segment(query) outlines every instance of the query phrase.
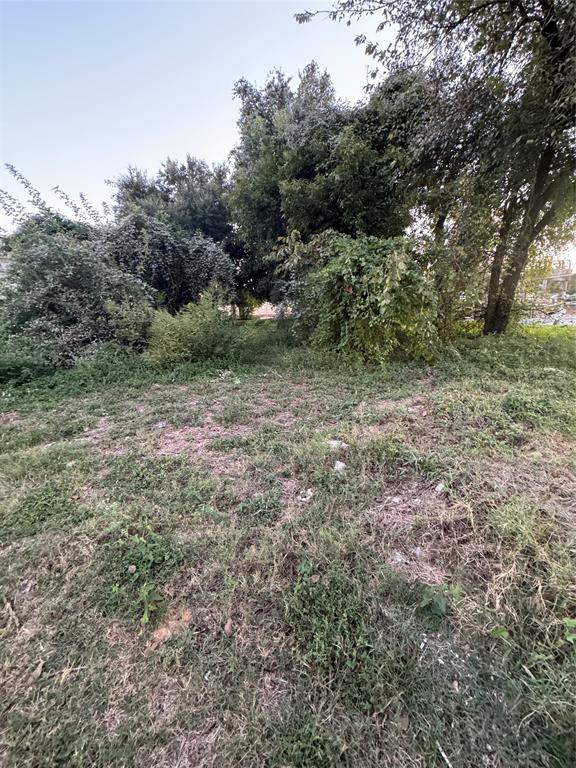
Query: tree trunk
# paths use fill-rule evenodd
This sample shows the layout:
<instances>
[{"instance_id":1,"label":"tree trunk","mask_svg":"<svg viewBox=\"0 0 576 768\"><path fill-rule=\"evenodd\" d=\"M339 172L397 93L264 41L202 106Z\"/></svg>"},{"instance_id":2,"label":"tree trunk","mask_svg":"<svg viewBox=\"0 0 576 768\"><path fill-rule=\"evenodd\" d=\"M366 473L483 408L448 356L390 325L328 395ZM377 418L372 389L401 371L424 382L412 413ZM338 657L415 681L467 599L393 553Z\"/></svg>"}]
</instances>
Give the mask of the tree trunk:
<instances>
[{"instance_id":1,"label":"tree trunk","mask_svg":"<svg viewBox=\"0 0 576 768\"><path fill-rule=\"evenodd\" d=\"M529 247L554 215L555 207L553 206L538 220L547 200L550 188L549 173L554 153L553 144L549 141L542 151L537 166L530 196L526 202L521 226L503 277L502 272L510 226L517 211L516 204L509 212L511 222L505 227L508 209L505 213L500 232L500 238L493 261L488 296L488 302L483 330L483 334L502 333L507 329L517 288L524 269L527 263Z\"/></svg>"},{"instance_id":2,"label":"tree trunk","mask_svg":"<svg viewBox=\"0 0 576 768\"><path fill-rule=\"evenodd\" d=\"M520 233L511 256L508 269L501 283L490 314L486 315L483 332L485 334L499 334L505 332L508 326L517 288L522 274L528 260L528 251L533 238L529 233Z\"/></svg>"},{"instance_id":3,"label":"tree trunk","mask_svg":"<svg viewBox=\"0 0 576 768\"><path fill-rule=\"evenodd\" d=\"M502 269L508 245L508 240L511 226L513 222L517 204L516 196L509 200L504 211L498 237L498 243L494 253L491 269L488 290L487 305L484 320L483 334L487 334L496 332L492 328L496 321L495 314L498 302L498 298Z\"/></svg>"},{"instance_id":4,"label":"tree trunk","mask_svg":"<svg viewBox=\"0 0 576 768\"><path fill-rule=\"evenodd\" d=\"M441 212L438 216L434 228L434 240L436 244L441 245L444 243L445 232L444 228L447 217L447 212Z\"/></svg>"}]
</instances>

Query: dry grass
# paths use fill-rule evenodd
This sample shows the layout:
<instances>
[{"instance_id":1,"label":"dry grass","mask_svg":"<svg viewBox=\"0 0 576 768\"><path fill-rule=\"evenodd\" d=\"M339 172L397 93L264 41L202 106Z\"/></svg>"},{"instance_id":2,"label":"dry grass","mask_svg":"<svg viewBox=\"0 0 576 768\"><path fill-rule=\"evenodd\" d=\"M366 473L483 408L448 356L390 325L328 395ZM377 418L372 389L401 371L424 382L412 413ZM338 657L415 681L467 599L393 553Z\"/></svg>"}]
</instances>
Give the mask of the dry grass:
<instances>
[{"instance_id":1,"label":"dry grass","mask_svg":"<svg viewBox=\"0 0 576 768\"><path fill-rule=\"evenodd\" d=\"M558 375L551 384L544 368L559 361L526 362L510 342L511 361L494 373L480 342L427 372L400 365L379 371L307 370L297 367L212 372L180 383L140 383L88 393L20 394L0 419L4 437L0 564L2 589L0 762L8 768L46 766L293 766L299 768L445 765L439 746L454 766L504 768L513 765L562 767L574 764L575 664L570 621L576 617L576 441L573 378ZM333 470L336 459L347 464L343 474Z\"/></svg>"}]
</instances>

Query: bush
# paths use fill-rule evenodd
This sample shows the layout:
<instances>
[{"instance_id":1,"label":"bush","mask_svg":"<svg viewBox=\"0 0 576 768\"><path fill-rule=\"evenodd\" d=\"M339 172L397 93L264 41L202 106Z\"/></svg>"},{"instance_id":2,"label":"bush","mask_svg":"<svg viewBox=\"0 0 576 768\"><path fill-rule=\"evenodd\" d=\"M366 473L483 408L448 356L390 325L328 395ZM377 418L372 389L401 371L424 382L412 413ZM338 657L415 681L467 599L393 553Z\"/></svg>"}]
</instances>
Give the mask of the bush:
<instances>
[{"instance_id":1,"label":"bush","mask_svg":"<svg viewBox=\"0 0 576 768\"><path fill-rule=\"evenodd\" d=\"M218 307L218 294L213 288L205 293L197 304L189 304L175 316L164 310L157 311L154 315L151 328L149 348L150 357L155 361L163 363L185 361L198 361L217 358L227 358L237 349L240 339L232 318Z\"/></svg>"},{"instance_id":2,"label":"bush","mask_svg":"<svg viewBox=\"0 0 576 768\"><path fill-rule=\"evenodd\" d=\"M296 310L299 326L315 346L356 354L367 362L381 362L396 353L411 358L431 359L437 344L436 312L436 297L432 282L420 265L414 243L406 238L381 239L374 237L353 238L334 234L324 247L324 258L328 257L326 265L319 270L308 275L296 290Z\"/></svg>"},{"instance_id":3,"label":"bush","mask_svg":"<svg viewBox=\"0 0 576 768\"><path fill-rule=\"evenodd\" d=\"M16 385L26 383L38 377L52 372L53 368L44 358L23 352L19 353L8 351L0 351L0 384L5 384L7 383Z\"/></svg>"},{"instance_id":4,"label":"bush","mask_svg":"<svg viewBox=\"0 0 576 768\"><path fill-rule=\"evenodd\" d=\"M125 270L136 276L156 291L159 303L171 312L176 312L188 303L197 301L201 293L214 281L225 287L230 287L233 281L233 264L221 245L199 233L187 237L173 226L137 210L125 215L104 234L105 247L121 269Z\"/></svg>"},{"instance_id":5,"label":"bush","mask_svg":"<svg viewBox=\"0 0 576 768\"><path fill-rule=\"evenodd\" d=\"M54 368L43 356L38 353L33 344L22 339L14 338L9 335L4 327L0 325L0 384L21 384L26 383L40 376L53 372Z\"/></svg>"},{"instance_id":6,"label":"bush","mask_svg":"<svg viewBox=\"0 0 576 768\"><path fill-rule=\"evenodd\" d=\"M17 349L19 337L23 348L33 342L37 355L54 364L67 364L73 362L84 348L95 343L107 342L117 339L134 347L143 346L150 318L147 295L141 282L136 278L120 270L110 259L98 239L78 240L74 235L62 232L51 234L39 231L32 236L17 241L11 250L9 268L6 276L2 316L6 333L10 335L12 347Z\"/></svg>"}]
</instances>

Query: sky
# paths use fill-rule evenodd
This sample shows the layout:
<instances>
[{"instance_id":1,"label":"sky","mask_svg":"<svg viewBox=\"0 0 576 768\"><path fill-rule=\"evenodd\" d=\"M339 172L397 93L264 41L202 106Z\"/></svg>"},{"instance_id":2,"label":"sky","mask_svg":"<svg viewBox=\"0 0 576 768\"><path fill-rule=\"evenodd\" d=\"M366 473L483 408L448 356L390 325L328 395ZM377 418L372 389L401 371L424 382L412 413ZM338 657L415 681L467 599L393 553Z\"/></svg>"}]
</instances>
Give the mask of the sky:
<instances>
[{"instance_id":1,"label":"sky","mask_svg":"<svg viewBox=\"0 0 576 768\"><path fill-rule=\"evenodd\" d=\"M329 8L331 3L287 2L272 0L265 2L143 2L136 0L129 2L21 2L0 2L0 159L0 186L25 200L25 195L2 166L7 162L16 166L51 203L55 184L74 197L83 192L93 204L110 197L110 186L104 182L121 174L129 165L155 172L167 156L182 160L189 153L213 163L225 160L236 142L237 103L232 98L233 83L241 77L262 85L268 72L276 67L293 77L312 59L331 73L338 95L352 102L362 98L370 61L353 40L360 31L374 38L375 18L350 27L320 17L303 26L294 21L295 12Z\"/></svg>"}]
</instances>

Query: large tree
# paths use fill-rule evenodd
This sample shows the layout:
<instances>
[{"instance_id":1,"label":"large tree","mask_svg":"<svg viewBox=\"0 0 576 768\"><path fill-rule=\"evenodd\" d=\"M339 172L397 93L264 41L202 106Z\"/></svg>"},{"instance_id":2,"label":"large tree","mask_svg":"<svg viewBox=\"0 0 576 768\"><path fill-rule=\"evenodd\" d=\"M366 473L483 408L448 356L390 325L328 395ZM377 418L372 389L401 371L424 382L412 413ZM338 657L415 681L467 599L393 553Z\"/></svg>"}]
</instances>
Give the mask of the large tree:
<instances>
[{"instance_id":1,"label":"large tree","mask_svg":"<svg viewBox=\"0 0 576 768\"><path fill-rule=\"evenodd\" d=\"M245 248L237 233L226 200L230 187L229 171L226 165L222 164L211 167L204 161L188 155L185 161L180 163L168 158L154 177L136 168L131 168L116 181L116 213L120 222L128 218L132 221L138 219L138 231L143 231L143 222L148 224L150 242L158 242L157 232L171 230L171 238L191 240L198 244L200 235L214 242L207 250L213 252L212 246L216 242L222 248L234 265L233 282L233 296L240 306L250 294L264 299L268 293L270 266L264 264ZM161 280L174 285L180 285L184 273L176 271L173 275L167 274ZM162 247L158 253L159 261L165 258L166 249ZM166 243L170 239L163 235L162 242ZM194 283L188 292L195 293Z\"/></svg>"},{"instance_id":2,"label":"large tree","mask_svg":"<svg viewBox=\"0 0 576 768\"><path fill-rule=\"evenodd\" d=\"M297 232L304 242L328 228L354 237L359 235L394 236L402 234L408 224L412 190L400 181L407 156L412 119L421 95L414 78L399 73L385 83L365 102L352 107L338 100L328 74L312 62L301 72L298 84L293 88L281 73L273 72L261 90L241 80L235 91L241 100L240 121L240 143L234 153L235 165L229 203L240 233L251 250L265 256L275 249L279 240Z\"/></svg>"},{"instance_id":3,"label":"large tree","mask_svg":"<svg viewBox=\"0 0 576 768\"><path fill-rule=\"evenodd\" d=\"M436 199L443 202L446 212L437 207L439 224L450 214L451 188L462 189L459 179L466 178L467 202L473 201L476 212L483 207L492 225L492 235L484 241L491 248L484 328L485 332L502 332L508 325L517 288L533 247L549 240L574 217L576 13L572 0L340 0L330 15L335 19L348 19L374 13L382 17L379 30L391 24L397 30L394 44L384 50L371 40L366 50L387 67L427 68L431 77L439 83L444 98L430 104L430 141L437 151L432 167L437 170L442 159L443 178L430 174L426 185L440 192ZM300 14L300 21L309 20L313 14Z\"/></svg>"}]
</instances>

